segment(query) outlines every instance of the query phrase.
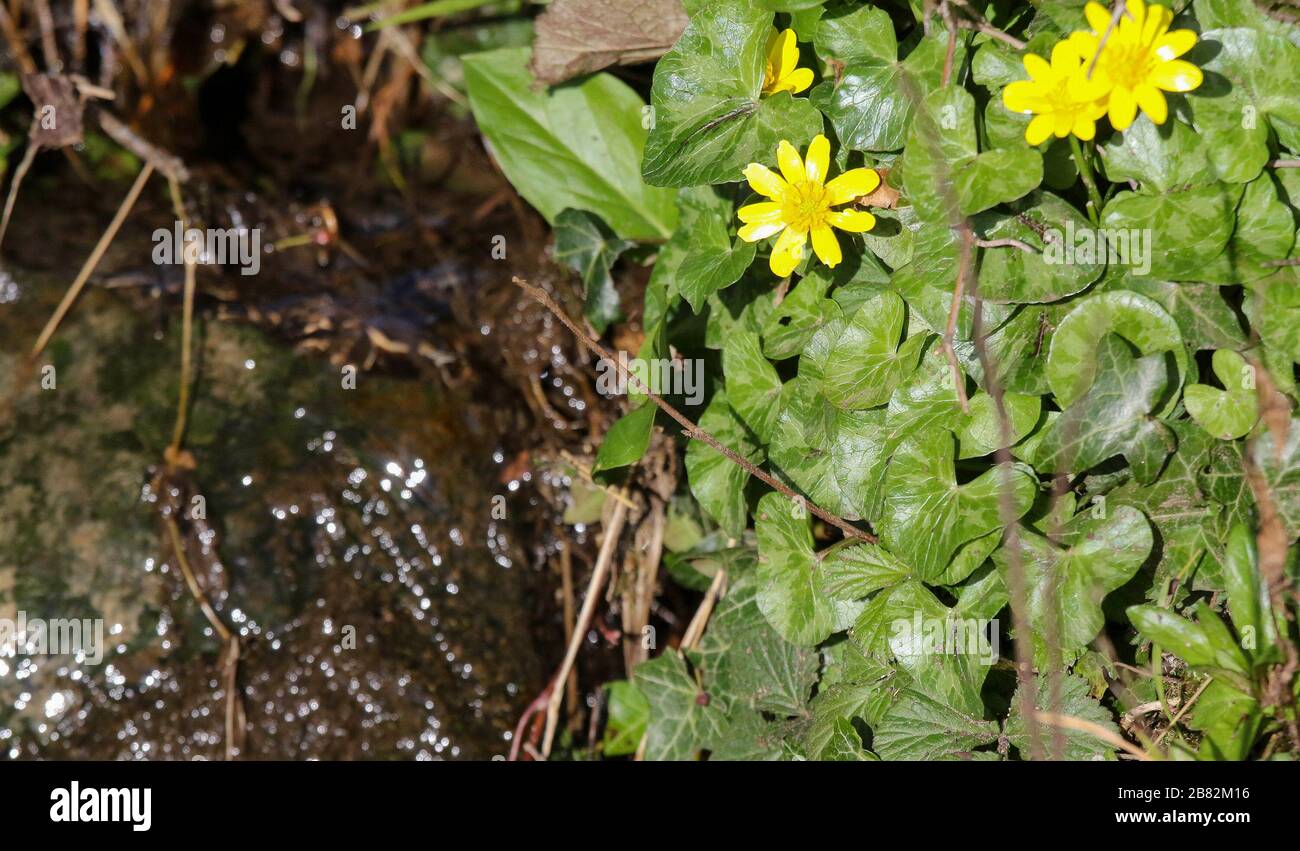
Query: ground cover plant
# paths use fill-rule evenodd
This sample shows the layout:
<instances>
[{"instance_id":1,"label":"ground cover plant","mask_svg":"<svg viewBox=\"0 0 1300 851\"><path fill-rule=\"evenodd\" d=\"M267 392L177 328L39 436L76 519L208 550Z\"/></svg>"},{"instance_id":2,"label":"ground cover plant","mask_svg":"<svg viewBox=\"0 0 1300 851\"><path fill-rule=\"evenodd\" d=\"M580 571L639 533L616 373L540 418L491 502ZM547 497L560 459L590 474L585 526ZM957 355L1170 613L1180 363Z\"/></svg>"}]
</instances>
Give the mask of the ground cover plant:
<instances>
[{"instance_id":1,"label":"ground cover plant","mask_svg":"<svg viewBox=\"0 0 1300 851\"><path fill-rule=\"evenodd\" d=\"M604 754L663 759L1293 758L1297 751L1296 555L1300 524L1300 426L1293 414L1300 347L1300 161L1300 31L1287 11L1240 0L1181 3L869 3L810 0L684 0L685 28L655 65L648 103L610 72L533 87L526 47L469 57L465 71L475 117L512 183L550 219L585 287L585 335L623 319L609 271L622 253L649 244L654 264L644 296L640 361L703 362L708 401L692 408L660 381L630 379L628 413L606 434L596 466L614 481L631 475L660 428L684 446L685 476L669 516L690 533L669 544L670 580L706 591L703 633L659 653L612 687ZM597 52L598 34L571 21L561 33ZM558 36L539 24L533 70Z\"/></svg>"}]
</instances>

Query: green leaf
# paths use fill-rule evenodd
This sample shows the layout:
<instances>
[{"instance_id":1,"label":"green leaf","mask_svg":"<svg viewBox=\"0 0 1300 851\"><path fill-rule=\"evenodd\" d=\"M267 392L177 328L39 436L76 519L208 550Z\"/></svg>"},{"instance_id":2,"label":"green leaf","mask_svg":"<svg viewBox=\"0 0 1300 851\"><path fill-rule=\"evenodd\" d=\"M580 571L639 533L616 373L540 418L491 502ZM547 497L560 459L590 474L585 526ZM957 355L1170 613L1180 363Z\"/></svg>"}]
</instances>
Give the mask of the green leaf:
<instances>
[{"instance_id":1,"label":"green leaf","mask_svg":"<svg viewBox=\"0 0 1300 851\"><path fill-rule=\"evenodd\" d=\"M894 585L911 577L912 571L910 567L879 545L867 543L852 546L836 551L824 561L821 567L821 584L826 594L835 600L854 600L863 598L880 589Z\"/></svg>"},{"instance_id":2,"label":"green leaf","mask_svg":"<svg viewBox=\"0 0 1300 851\"><path fill-rule=\"evenodd\" d=\"M464 72L474 119L489 142L499 164L514 188L550 222L565 208L583 209L598 215L622 238L644 240L666 238L676 226L672 192L647 186L641 181L639 167L647 133L641 125L643 104L632 88L607 73L596 74L577 84L537 92L526 66L529 48L507 48L464 57Z\"/></svg>"},{"instance_id":3,"label":"green leaf","mask_svg":"<svg viewBox=\"0 0 1300 851\"><path fill-rule=\"evenodd\" d=\"M897 42L892 21L888 13L883 9L871 5L857 6L841 0L828 5L818 21L813 41L819 56L825 61L833 60L845 63L871 59L893 62L897 55Z\"/></svg>"},{"instance_id":4,"label":"green leaf","mask_svg":"<svg viewBox=\"0 0 1300 851\"><path fill-rule=\"evenodd\" d=\"M687 446L685 463L691 491L702 507L730 537L739 538L746 524L747 513L744 489L750 475L745 469L701 441L693 441ZM762 459L761 449L753 443L745 426L733 410L724 391L718 391L698 421L699 427L709 432L725 446L748 460L756 463Z\"/></svg>"},{"instance_id":5,"label":"green leaf","mask_svg":"<svg viewBox=\"0 0 1300 851\"><path fill-rule=\"evenodd\" d=\"M819 669L819 656L816 651L787 642L766 622L757 602L759 579L751 573L735 578L713 615L699 650L700 667L704 669L711 697L722 700L722 707L742 706L782 717L796 716L804 712Z\"/></svg>"},{"instance_id":6,"label":"green leaf","mask_svg":"<svg viewBox=\"0 0 1300 851\"><path fill-rule=\"evenodd\" d=\"M1146 560L1153 546L1151 526L1138 510L1121 505L1103 517L1077 515L1060 532L1060 544L1022 526L1014 545L1009 541L992 556L1004 581L1008 581L1014 563L1019 564L1028 598L1026 615L1041 659L1053 620L1060 651L1066 654L1091 642L1104 626L1103 599L1130 579Z\"/></svg>"},{"instance_id":7,"label":"green leaf","mask_svg":"<svg viewBox=\"0 0 1300 851\"><path fill-rule=\"evenodd\" d=\"M608 715L602 749L603 756L624 756L634 754L646 733L650 710L650 705L645 696L632 682L625 680L616 680L607 684L608 696Z\"/></svg>"},{"instance_id":8,"label":"green leaf","mask_svg":"<svg viewBox=\"0 0 1300 851\"><path fill-rule=\"evenodd\" d=\"M885 430L885 412L878 409L867 411L844 411L831 404L821 396L815 383L805 378L797 378L788 383L782 395L783 404L769 448L769 460L775 472L801 489L813 502L849 520L873 517L873 506L880 496L879 488L888 456L888 442Z\"/></svg>"},{"instance_id":9,"label":"green leaf","mask_svg":"<svg viewBox=\"0 0 1300 851\"><path fill-rule=\"evenodd\" d=\"M886 403L901 380L916 367L924 340L921 336L911 337L900 345L906 314L905 303L896 293L885 291L869 300L848 318L835 318L821 328L806 347L800 361L800 374L815 382L823 395L833 404L845 410L862 410Z\"/></svg>"},{"instance_id":10,"label":"green leaf","mask_svg":"<svg viewBox=\"0 0 1300 851\"><path fill-rule=\"evenodd\" d=\"M971 713L982 711L981 692L984 680L998 655L990 637L985 634L990 625L985 618L970 618L963 612L946 606L921 582L908 580L877 593L863 609L852 629L853 642L867 655L882 658L891 657L912 676L917 687L950 705Z\"/></svg>"},{"instance_id":11,"label":"green leaf","mask_svg":"<svg viewBox=\"0 0 1300 851\"><path fill-rule=\"evenodd\" d=\"M1236 314L1223 297L1221 288L1215 285L1171 282L1128 274L1115 276L1112 283L1109 275L1105 286L1109 289L1127 290L1151 299L1175 319L1184 342L1199 349L1227 348L1244 349L1248 345Z\"/></svg>"},{"instance_id":12,"label":"green leaf","mask_svg":"<svg viewBox=\"0 0 1300 851\"><path fill-rule=\"evenodd\" d=\"M825 748L821 752L818 758L827 761L874 761L878 758L864 749L861 737L848 719L840 718L835 721L832 728L832 735Z\"/></svg>"},{"instance_id":13,"label":"green leaf","mask_svg":"<svg viewBox=\"0 0 1300 851\"><path fill-rule=\"evenodd\" d=\"M649 704L649 718L646 734L646 758L653 761L693 760L722 732L724 720L723 712L704 697L679 654L671 649L658 657L642 663L636 669L632 682L646 697Z\"/></svg>"},{"instance_id":14,"label":"green leaf","mask_svg":"<svg viewBox=\"0 0 1300 851\"><path fill-rule=\"evenodd\" d=\"M1300 420L1292 418L1286 433L1286 441L1279 448L1276 435L1271 431L1266 431L1253 445L1253 457L1270 489L1278 512L1286 528L1288 539L1293 540L1300 535Z\"/></svg>"},{"instance_id":15,"label":"green leaf","mask_svg":"<svg viewBox=\"0 0 1300 851\"><path fill-rule=\"evenodd\" d=\"M757 243L747 243L736 236L737 224L734 220L731 193L708 187L684 189L679 200L683 210L681 229L685 231L685 253L681 260L675 278L679 290L696 313L701 312L709 296L739 280L752 263L757 247Z\"/></svg>"},{"instance_id":16,"label":"green leaf","mask_svg":"<svg viewBox=\"0 0 1300 851\"><path fill-rule=\"evenodd\" d=\"M1176 120L1168 120L1165 124L1157 126L1143 113L1126 131L1113 135L1103 148L1105 156L1101 158L1107 179L1116 183L1132 180L1140 183L1143 188L1165 192L1181 186L1214 182L1219 176L1208 158L1195 131Z\"/></svg>"},{"instance_id":17,"label":"green leaf","mask_svg":"<svg viewBox=\"0 0 1300 851\"><path fill-rule=\"evenodd\" d=\"M1215 351L1212 361L1214 371L1224 389L1204 384L1191 384L1184 390L1184 402L1190 416L1211 434L1222 440L1232 440L1243 436L1253 427L1258 418L1258 405L1253 368L1236 352L1224 349Z\"/></svg>"},{"instance_id":18,"label":"green leaf","mask_svg":"<svg viewBox=\"0 0 1300 851\"><path fill-rule=\"evenodd\" d=\"M675 46L657 63L651 93L653 126L646 144L642 173L646 181L656 186L681 186L741 181L743 168L751 162L774 162L778 142L785 138L801 150L823 129L821 117L808 101L785 92L765 97L761 95L767 42L772 29L772 14L744 0L719 0L693 8L690 23Z\"/></svg>"},{"instance_id":19,"label":"green leaf","mask_svg":"<svg viewBox=\"0 0 1300 851\"><path fill-rule=\"evenodd\" d=\"M1171 280L1201 280L1206 265L1222 254L1233 232L1236 207L1243 188L1221 183L1158 194L1119 192L1106 203L1102 217L1102 229L1113 234L1128 234L1131 241L1140 238L1149 251L1149 268L1141 270L1154 276Z\"/></svg>"},{"instance_id":20,"label":"green leaf","mask_svg":"<svg viewBox=\"0 0 1300 851\"><path fill-rule=\"evenodd\" d=\"M1232 529L1228 542L1223 574L1229 610L1237 633L1244 639L1248 635L1255 639L1256 647L1273 644L1277 638L1267 586L1259 570L1256 539L1247 525L1239 524Z\"/></svg>"},{"instance_id":21,"label":"green leaf","mask_svg":"<svg viewBox=\"0 0 1300 851\"><path fill-rule=\"evenodd\" d=\"M1105 335L1115 333L1129 341L1145 356L1167 351L1172 352L1178 369L1178 381L1174 388L1180 386L1187 369L1187 358L1178 324L1158 304L1138 294L1122 291L1112 291L1095 295L1081 301L1061 321L1051 339L1045 376L1059 405L1068 406L1083 395L1092 384L1098 372L1099 344Z\"/></svg>"},{"instance_id":22,"label":"green leaf","mask_svg":"<svg viewBox=\"0 0 1300 851\"><path fill-rule=\"evenodd\" d=\"M1055 712L1090 722L1118 736L1120 732L1114 723L1111 713L1089 694L1089 682L1077 676L1065 675L1059 678L1059 692L1057 701L1052 699L1051 678L1040 674L1036 679L1035 708L1041 712ZM1059 734L1063 741L1063 746L1058 752L1053 745L1057 731L1050 727L1039 724L1038 733L1041 752L1053 758L1071 761L1114 760L1114 748L1090 733L1073 729L1062 729ZM1025 759L1032 751L1032 744L1022 713L1022 700L1019 687L1011 702L1011 709L1003 733Z\"/></svg>"},{"instance_id":23,"label":"green leaf","mask_svg":"<svg viewBox=\"0 0 1300 851\"><path fill-rule=\"evenodd\" d=\"M758 579L760 584L757 600L759 609L779 634L792 644L811 647L823 641L832 633L843 628L845 606L836 604L823 592L817 573L819 565L813 546L807 511L779 494L769 492L760 499L756 515L756 527L759 545Z\"/></svg>"},{"instance_id":24,"label":"green leaf","mask_svg":"<svg viewBox=\"0 0 1300 851\"><path fill-rule=\"evenodd\" d=\"M902 691L897 701L874 730L873 747L882 758L888 760L937 760L970 759L975 748L996 742L998 729L995 723L945 704L915 689L908 688Z\"/></svg>"},{"instance_id":25,"label":"green leaf","mask_svg":"<svg viewBox=\"0 0 1300 851\"><path fill-rule=\"evenodd\" d=\"M965 459L993 453L1003 445L1002 428L995 399L987 393L978 393L969 400L970 414L963 416L957 431L959 442L959 459ZM1015 445L1034 428L1040 418L1041 400L1039 396L1010 393L1003 393L1003 403L1011 429L1010 445Z\"/></svg>"},{"instance_id":26,"label":"green leaf","mask_svg":"<svg viewBox=\"0 0 1300 851\"><path fill-rule=\"evenodd\" d=\"M973 223L979 238L990 241L1013 239L1032 247L1035 252L1014 246L983 248L979 276L980 297L997 302L1037 303L1054 301L1083 291L1103 273L1106 261L1104 249L1101 253L1080 250L1079 244L1093 234L1090 224L1074 207L1053 194L1035 191L1010 205L1011 213L991 211L976 217Z\"/></svg>"},{"instance_id":27,"label":"green leaf","mask_svg":"<svg viewBox=\"0 0 1300 851\"><path fill-rule=\"evenodd\" d=\"M924 98L924 107L910 128L903 166L906 194L922 220L951 226L954 215L968 216L1026 195L1041 183L1043 174L1042 157L1038 151L1025 145L979 152L975 125L974 100L964 89L954 86L935 91Z\"/></svg>"},{"instance_id":28,"label":"green leaf","mask_svg":"<svg viewBox=\"0 0 1300 851\"><path fill-rule=\"evenodd\" d=\"M1128 608L1127 615L1142 636L1160 644L1162 648L1173 653L1194 667L1211 668L1218 667L1223 649L1216 640L1214 633L1207 630L1202 623L1196 623L1165 608L1151 605L1140 605ZM1207 618L1218 620L1212 611L1201 610L1201 620ZM1228 653L1237 648L1232 644Z\"/></svg>"},{"instance_id":29,"label":"green leaf","mask_svg":"<svg viewBox=\"0 0 1300 851\"><path fill-rule=\"evenodd\" d=\"M812 721L803 733L803 742L809 753L820 754L827 748L834 737L839 720L860 719L872 728L878 724L898 696L900 690L911 683L911 678L905 671L858 652L852 645L845 643L836 647L845 658L842 665L829 669L839 677L829 685L824 682L810 706Z\"/></svg>"},{"instance_id":30,"label":"green leaf","mask_svg":"<svg viewBox=\"0 0 1300 851\"><path fill-rule=\"evenodd\" d=\"M1114 335L1107 335L1096 349L1097 378L1084 394L1073 402L1044 432L1032 458L1035 467L1041 470L1069 473L1082 472L1115 455L1125 455L1139 481L1150 482L1157 476L1166 458L1176 448L1176 439L1167 426L1151 415L1169 381L1169 366L1163 353L1135 358L1128 344Z\"/></svg>"},{"instance_id":31,"label":"green leaf","mask_svg":"<svg viewBox=\"0 0 1300 851\"><path fill-rule=\"evenodd\" d=\"M954 437L945 430L934 429L916 434L901 445L889 465L885 482L884 509L880 525L880 541L886 548L901 555L913 564L920 578L930 580L943 573L959 546L1002 527L999 498L1004 486L1003 470L990 469L969 483L958 485L953 464L955 445ZM1038 487L1034 477L1017 468L1010 473L1008 497L1016 518L1023 516L1032 505Z\"/></svg>"},{"instance_id":32,"label":"green leaf","mask_svg":"<svg viewBox=\"0 0 1300 851\"><path fill-rule=\"evenodd\" d=\"M1206 79L1199 92L1198 106L1211 101L1228 87L1243 94L1249 104L1259 112L1257 119L1266 117L1282 144L1293 151L1300 150L1300 102L1296 98L1294 69L1300 66L1300 48L1277 35L1248 28L1226 28L1203 32L1199 44L1184 58L1202 65Z\"/></svg>"},{"instance_id":33,"label":"green leaf","mask_svg":"<svg viewBox=\"0 0 1300 851\"><path fill-rule=\"evenodd\" d=\"M890 151L902 148L918 100L929 92L939 89L947 39L931 38L922 40L904 61L897 61L896 49L885 40L893 41L892 23L882 10L875 9L878 14L868 26L880 34L874 41L864 39L837 79L825 81L812 89L810 101L829 118L841 142L850 149L866 151ZM965 44L959 41L958 55L954 59L954 64L962 62ZM867 9L858 14L865 19Z\"/></svg>"},{"instance_id":34,"label":"green leaf","mask_svg":"<svg viewBox=\"0 0 1300 851\"><path fill-rule=\"evenodd\" d=\"M765 319L762 330L763 351L766 356L775 360L783 360L799 353L822 325L841 314L834 302L825 297L831 283L831 277L823 267L817 267L795 285Z\"/></svg>"},{"instance_id":35,"label":"green leaf","mask_svg":"<svg viewBox=\"0 0 1300 851\"><path fill-rule=\"evenodd\" d=\"M728 398L734 411L764 444L771 441L780 411L780 397L783 385L775 369L763 354L760 340L754 332L738 331L729 337L723 347L723 366L727 382Z\"/></svg>"},{"instance_id":36,"label":"green leaf","mask_svg":"<svg viewBox=\"0 0 1300 851\"><path fill-rule=\"evenodd\" d=\"M593 473L617 468L634 464L642 458L648 448L652 434L656 408L653 404L646 403L623 416L611 426L600 446L593 469Z\"/></svg>"},{"instance_id":37,"label":"green leaf","mask_svg":"<svg viewBox=\"0 0 1300 851\"><path fill-rule=\"evenodd\" d=\"M555 260L579 272L585 286L584 314L598 335L603 334L608 324L621 318L619 297L610 273L611 266L623 252L634 246L632 242L620 239L595 215L581 210L565 209L555 217Z\"/></svg>"}]
</instances>

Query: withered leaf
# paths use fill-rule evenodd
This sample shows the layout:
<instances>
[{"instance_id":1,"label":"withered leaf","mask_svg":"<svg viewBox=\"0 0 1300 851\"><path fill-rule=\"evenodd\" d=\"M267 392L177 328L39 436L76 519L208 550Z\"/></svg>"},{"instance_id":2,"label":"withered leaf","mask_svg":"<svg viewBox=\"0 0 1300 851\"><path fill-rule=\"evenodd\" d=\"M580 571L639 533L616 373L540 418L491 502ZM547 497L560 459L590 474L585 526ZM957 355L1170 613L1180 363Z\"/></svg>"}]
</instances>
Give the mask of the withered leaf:
<instances>
[{"instance_id":1,"label":"withered leaf","mask_svg":"<svg viewBox=\"0 0 1300 851\"><path fill-rule=\"evenodd\" d=\"M24 74L22 80L23 89L34 106L34 113L29 135L33 143L42 148L56 149L81 142L83 135L83 103L72 80L65 75L51 74Z\"/></svg>"},{"instance_id":2,"label":"withered leaf","mask_svg":"<svg viewBox=\"0 0 1300 851\"><path fill-rule=\"evenodd\" d=\"M655 59L667 51L676 41L689 22L680 0L555 0L535 21L536 37L530 69L538 82L551 85L616 64L634 64Z\"/></svg>"}]
</instances>

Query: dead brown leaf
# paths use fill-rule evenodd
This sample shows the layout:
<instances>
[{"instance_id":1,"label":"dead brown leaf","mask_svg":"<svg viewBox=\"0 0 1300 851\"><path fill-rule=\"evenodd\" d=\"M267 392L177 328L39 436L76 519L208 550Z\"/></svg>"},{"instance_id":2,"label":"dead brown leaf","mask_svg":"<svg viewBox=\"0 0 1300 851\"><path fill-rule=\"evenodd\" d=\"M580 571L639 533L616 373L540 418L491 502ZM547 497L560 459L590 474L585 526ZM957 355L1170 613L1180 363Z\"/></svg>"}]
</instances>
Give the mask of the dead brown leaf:
<instances>
[{"instance_id":1,"label":"dead brown leaf","mask_svg":"<svg viewBox=\"0 0 1300 851\"><path fill-rule=\"evenodd\" d=\"M535 22L536 37L531 68L537 82L551 85L616 64L634 64L652 60L662 55L677 41L688 21L680 0L554 0Z\"/></svg>"},{"instance_id":2,"label":"dead brown leaf","mask_svg":"<svg viewBox=\"0 0 1300 851\"><path fill-rule=\"evenodd\" d=\"M84 105L71 78L58 74L25 74L22 78L23 89L34 106L34 113L29 135L31 140L37 147L55 149L80 143L83 136L83 117Z\"/></svg>"},{"instance_id":3,"label":"dead brown leaf","mask_svg":"<svg viewBox=\"0 0 1300 851\"><path fill-rule=\"evenodd\" d=\"M888 209L894 209L900 196L900 192L887 184L888 169L876 169L881 181L878 187L871 193L856 199L856 203L860 206L865 206Z\"/></svg>"}]
</instances>

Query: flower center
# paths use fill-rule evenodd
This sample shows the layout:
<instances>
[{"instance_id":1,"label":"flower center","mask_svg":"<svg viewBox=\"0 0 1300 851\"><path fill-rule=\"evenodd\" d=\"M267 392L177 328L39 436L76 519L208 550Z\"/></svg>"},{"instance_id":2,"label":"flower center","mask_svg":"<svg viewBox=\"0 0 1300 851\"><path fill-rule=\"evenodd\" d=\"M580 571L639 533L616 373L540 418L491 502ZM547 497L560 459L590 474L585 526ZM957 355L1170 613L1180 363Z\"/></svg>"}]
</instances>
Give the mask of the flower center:
<instances>
[{"instance_id":1,"label":"flower center","mask_svg":"<svg viewBox=\"0 0 1300 851\"><path fill-rule=\"evenodd\" d=\"M782 217L788 226L799 232L808 232L824 225L830 210L829 196L823 184L809 181L792 184L782 201Z\"/></svg>"},{"instance_id":2,"label":"flower center","mask_svg":"<svg viewBox=\"0 0 1300 851\"><path fill-rule=\"evenodd\" d=\"M1102 60L1105 64L1105 72L1117 85L1133 90L1145 83L1154 65L1153 56L1147 45L1129 42L1116 44L1103 52Z\"/></svg>"}]
</instances>

